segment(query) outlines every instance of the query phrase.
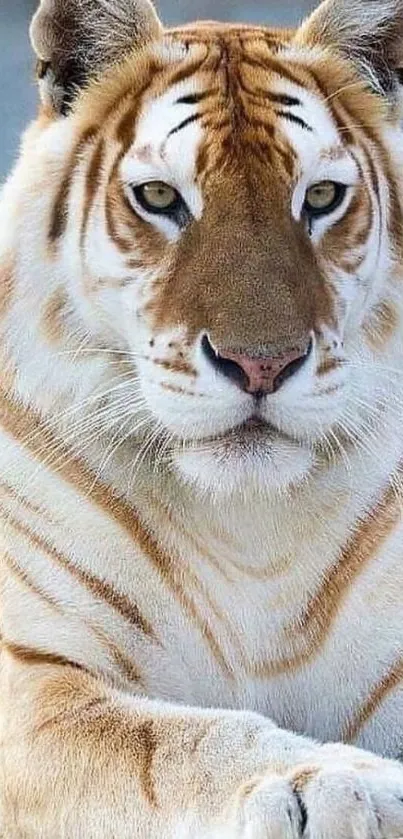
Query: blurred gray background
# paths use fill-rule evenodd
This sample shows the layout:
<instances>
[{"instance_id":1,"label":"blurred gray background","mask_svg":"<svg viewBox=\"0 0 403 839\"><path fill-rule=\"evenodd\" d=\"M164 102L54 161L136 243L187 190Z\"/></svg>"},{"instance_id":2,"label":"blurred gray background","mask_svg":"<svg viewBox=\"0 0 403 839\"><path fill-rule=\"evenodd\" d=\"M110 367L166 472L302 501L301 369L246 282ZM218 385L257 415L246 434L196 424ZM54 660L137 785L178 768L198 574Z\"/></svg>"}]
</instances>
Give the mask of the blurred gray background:
<instances>
[{"instance_id":1,"label":"blurred gray background","mask_svg":"<svg viewBox=\"0 0 403 839\"><path fill-rule=\"evenodd\" d=\"M34 63L28 39L28 22L37 5L36 0L0 0L0 181L4 178L17 154L20 132L35 112L36 100L36 92L33 76ZM299 0L295 3L291 0L158 0L158 7L164 22L170 24L181 23L198 18L204 18L292 25L301 20L308 10L317 5L317 0Z\"/></svg>"}]
</instances>

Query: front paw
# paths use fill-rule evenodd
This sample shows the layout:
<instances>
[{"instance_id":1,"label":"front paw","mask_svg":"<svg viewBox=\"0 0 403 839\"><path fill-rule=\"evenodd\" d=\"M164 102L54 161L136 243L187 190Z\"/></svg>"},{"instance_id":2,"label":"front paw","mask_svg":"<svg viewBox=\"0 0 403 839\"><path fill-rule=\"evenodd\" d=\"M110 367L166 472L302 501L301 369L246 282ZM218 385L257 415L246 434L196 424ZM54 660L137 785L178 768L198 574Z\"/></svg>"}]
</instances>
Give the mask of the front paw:
<instances>
[{"instance_id":1,"label":"front paw","mask_svg":"<svg viewBox=\"0 0 403 839\"><path fill-rule=\"evenodd\" d=\"M403 838L403 767L393 762L380 759L370 754L346 747L330 745L316 748L312 754L312 762L301 764L283 774L256 779L245 785L239 793L236 810L236 830L231 835L239 839L398 839Z\"/></svg>"}]
</instances>

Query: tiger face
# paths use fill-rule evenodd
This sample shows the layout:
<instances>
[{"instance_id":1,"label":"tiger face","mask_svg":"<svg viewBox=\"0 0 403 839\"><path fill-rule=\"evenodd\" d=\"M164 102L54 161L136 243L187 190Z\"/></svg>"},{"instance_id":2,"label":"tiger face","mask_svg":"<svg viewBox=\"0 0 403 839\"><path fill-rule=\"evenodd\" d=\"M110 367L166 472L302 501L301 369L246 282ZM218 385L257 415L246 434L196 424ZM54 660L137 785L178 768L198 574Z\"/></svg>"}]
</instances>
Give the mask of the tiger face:
<instances>
[{"instance_id":1,"label":"tiger face","mask_svg":"<svg viewBox=\"0 0 403 839\"><path fill-rule=\"evenodd\" d=\"M132 363L134 389L140 389L146 408L148 426L167 444L175 471L202 491L227 492L250 486L278 491L306 479L319 461L338 445L351 443L369 423L365 406L375 392L376 367L394 347L400 315L392 280L401 216L390 153L398 131L398 94L391 80L388 91L371 89L366 78L322 36L319 14L296 33L257 28L205 24L174 31L153 33L151 41L102 74L48 130L51 142L71 145L63 181L54 202L49 223L49 245L63 262L71 296L88 333L103 346L125 352Z\"/></svg>"}]
</instances>

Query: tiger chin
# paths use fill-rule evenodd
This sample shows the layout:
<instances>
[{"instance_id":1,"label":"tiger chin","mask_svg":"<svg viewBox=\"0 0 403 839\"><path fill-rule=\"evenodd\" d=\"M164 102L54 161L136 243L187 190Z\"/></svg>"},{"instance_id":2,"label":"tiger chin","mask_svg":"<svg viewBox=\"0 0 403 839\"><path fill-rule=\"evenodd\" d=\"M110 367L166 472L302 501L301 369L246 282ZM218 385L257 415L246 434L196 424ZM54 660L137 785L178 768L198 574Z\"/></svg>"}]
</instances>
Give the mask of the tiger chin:
<instances>
[{"instance_id":1,"label":"tiger chin","mask_svg":"<svg viewBox=\"0 0 403 839\"><path fill-rule=\"evenodd\" d=\"M165 30L149 0L42 0L30 25L40 92L39 114L24 136L20 156L0 195L0 509L2 518L0 576L0 835L8 839L387 839L403 837L403 629L401 610L403 583L402 465L403 451L403 162L401 87L403 52L403 0L325 0L297 30L207 22Z\"/></svg>"}]
</instances>

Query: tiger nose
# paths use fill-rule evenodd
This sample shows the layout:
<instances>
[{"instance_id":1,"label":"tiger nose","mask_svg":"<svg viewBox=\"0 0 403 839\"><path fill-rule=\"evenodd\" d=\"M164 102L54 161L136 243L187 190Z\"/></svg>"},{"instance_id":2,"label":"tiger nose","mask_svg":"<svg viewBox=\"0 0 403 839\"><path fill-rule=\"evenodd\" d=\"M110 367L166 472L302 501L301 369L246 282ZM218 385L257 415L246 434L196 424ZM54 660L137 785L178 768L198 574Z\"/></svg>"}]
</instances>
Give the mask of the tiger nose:
<instances>
[{"instance_id":1,"label":"tiger nose","mask_svg":"<svg viewBox=\"0 0 403 839\"><path fill-rule=\"evenodd\" d=\"M238 385L243 391L255 395L265 395L275 393L285 381L297 373L307 360L312 350L312 341L309 337L304 348L294 347L277 354L255 356L223 350L216 351L206 335L203 340L203 351L218 372Z\"/></svg>"}]
</instances>

